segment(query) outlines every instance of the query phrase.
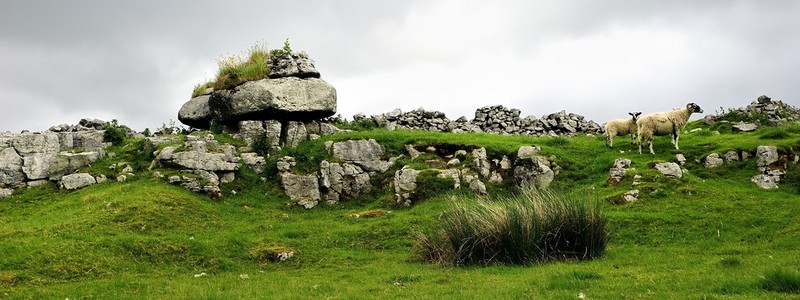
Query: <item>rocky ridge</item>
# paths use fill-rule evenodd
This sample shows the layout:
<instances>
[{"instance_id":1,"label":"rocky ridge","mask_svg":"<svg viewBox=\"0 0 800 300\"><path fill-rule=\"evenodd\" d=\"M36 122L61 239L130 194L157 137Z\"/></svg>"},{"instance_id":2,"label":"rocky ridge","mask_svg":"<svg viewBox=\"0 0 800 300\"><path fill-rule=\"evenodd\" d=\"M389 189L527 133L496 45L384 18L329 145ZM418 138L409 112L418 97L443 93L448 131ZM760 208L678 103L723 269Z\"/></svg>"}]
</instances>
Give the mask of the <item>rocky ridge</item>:
<instances>
[{"instance_id":1,"label":"rocky ridge","mask_svg":"<svg viewBox=\"0 0 800 300\"><path fill-rule=\"evenodd\" d=\"M435 172L437 177L452 180L453 188L466 187L479 194L487 194L486 184L500 184L505 180L513 181L517 185L532 184L539 188L547 188L560 168L546 158L538 155L540 148L533 146L522 146L515 156L488 157L484 148L447 150L430 147L419 149L412 145L406 145L407 156L387 157L384 147L374 140L350 140L335 142L325 142L326 149L336 162L323 160L315 173L300 174L294 169L295 159L287 156L280 159L277 164L281 184L289 197L293 202L306 208L313 208L321 201L331 204L354 198L373 189L372 179L375 175L387 172L395 168L392 185L395 192L395 201L398 205L409 206L418 199L416 191L419 185L426 183L417 181L420 173L427 170ZM397 165L403 158L412 160L424 153L429 154L424 162L431 167L423 169L416 169L409 165Z\"/></svg>"}]
</instances>

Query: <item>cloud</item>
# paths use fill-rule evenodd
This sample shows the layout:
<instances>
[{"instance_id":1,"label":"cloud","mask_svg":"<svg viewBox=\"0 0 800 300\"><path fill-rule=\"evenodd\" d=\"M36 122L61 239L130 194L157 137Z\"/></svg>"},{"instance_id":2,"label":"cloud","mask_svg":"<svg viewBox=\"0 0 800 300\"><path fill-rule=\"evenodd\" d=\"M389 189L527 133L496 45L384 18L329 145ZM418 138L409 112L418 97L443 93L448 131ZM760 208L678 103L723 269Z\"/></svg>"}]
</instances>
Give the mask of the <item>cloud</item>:
<instances>
[{"instance_id":1,"label":"cloud","mask_svg":"<svg viewBox=\"0 0 800 300\"><path fill-rule=\"evenodd\" d=\"M294 49L308 51L325 79L338 88L338 111L347 118L358 112L377 115L395 108L441 110L453 119L463 115L470 118L478 107L500 104L521 109L524 115L538 116L561 110L582 114L601 123L632 110L664 110L695 100L709 112L718 107L743 106L763 93L796 104L800 74L800 39L800 2L792 1L521 1L347 1L315 0L298 2L256 1L166 1L138 3L83 0L75 1L6 1L0 14L0 130L42 129L58 123L76 123L81 117L116 118L138 130L173 121L195 85L214 76L220 55L238 53L259 40L276 49L288 37Z\"/></svg>"}]
</instances>

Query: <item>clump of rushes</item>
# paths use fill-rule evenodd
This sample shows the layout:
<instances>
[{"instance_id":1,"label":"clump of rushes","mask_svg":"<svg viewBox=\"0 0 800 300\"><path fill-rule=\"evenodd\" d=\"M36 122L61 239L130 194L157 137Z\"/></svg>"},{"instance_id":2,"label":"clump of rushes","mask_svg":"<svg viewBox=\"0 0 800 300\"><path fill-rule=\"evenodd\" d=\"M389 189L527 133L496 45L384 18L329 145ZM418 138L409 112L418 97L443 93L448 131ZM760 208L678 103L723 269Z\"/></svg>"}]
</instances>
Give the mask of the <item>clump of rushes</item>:
<instances>
[{"instance_id":1,"label":"clump of rushes","mask_svg":"<svg viewBox=\"0 0 800 300\"><path fill-rule=\"evenodd\" d=\"M421 234L415 247L416 256L423 260L450 266L487 265L496 263L519 264L528 264L553 260L590 259L601 256L604 252L607 242L608 236L605 226L607 220L600 210L600 201L587 197L526 188L516 196L498 200L484 199L469 202L464 199L455 202L451 210L440 217L437 228L426 234Z\"/></svg>"},{"instance_id":2,"label":"clump of rushes","mask_svg":"<svg viewBox=\"0 0 800 300\"><path fill-rule=\"evenodd\" d=\"M765 273L760 286L765 290L786 293L800 293L800 276L795 272L791 272L784 269L775 269Z\"/></svg>"},{"instance_id":3,"label":"clump of rushes","mask_svg":"<svg viewBox=\"0 0 800 300\"><path fill-rule=\"evenodd\" d=\"M224 56L217 60L217 64L219 68L218 72L214 80L201 84L196 85L191 96L196 97L204 94L209 87L215 90L228 89L232 88L247 81L258 80L268 78L270 70L270 54L274 51L268 51L266 47L263 43L254 43L246 53ZM284 45L284 49L288 49L288 38Z\"/></svg>"}]
</instances>

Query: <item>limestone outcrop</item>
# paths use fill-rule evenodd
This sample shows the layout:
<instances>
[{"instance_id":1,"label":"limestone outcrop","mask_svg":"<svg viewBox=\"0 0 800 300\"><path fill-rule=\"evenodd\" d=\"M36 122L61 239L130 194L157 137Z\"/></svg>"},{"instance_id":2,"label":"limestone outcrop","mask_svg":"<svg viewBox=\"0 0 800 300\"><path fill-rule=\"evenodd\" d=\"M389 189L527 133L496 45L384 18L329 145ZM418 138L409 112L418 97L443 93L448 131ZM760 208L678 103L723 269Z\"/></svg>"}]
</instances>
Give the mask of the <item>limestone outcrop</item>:
<instances>
[{"instance_id":1,"label":"limestone outcrop","mask_svg":"<svg viewBox=\"0 0 800 300\"><path fill-rule=\"evenodd\" d=\"M64 124L53 126L47 131L39 133L24 132L19 134L0 133L0 188L12 189L27 186L38 185L48 181L61 181L62 177L96 161L104 156L104 148L108 145L103 142L105 121L86 118L79 121L78 125L70 125Z\"/></svg>"},{"instance_id":2,"label":"limestone outcrop","mask_svg":"<svg viewBox=\"0 0 800 300\"><path fill-rule=\"evenodd\" d=\"M416 149L412 144L404 147L413 161L423 152L431 154L425 162L433 166L428 169L416 169L409 165L402 166L396 165L398 160L406 156L387 157L385 148L374 140L368 140L351 140L326 142L325 146L333 160L323 160L320 164L318 171L307 174L299 174L295 168L295 160L291 157L284 157L278 160L276 167L280 173L279 179L287 195L296 203L306 208L312 208L322 201L331 204L354 198L369 192L374 186L373 179L375 175L393 172L393 185L396 204L403 206L409 206L420 197L416 193L417 187L428 183L418 181L418 175L425 170L433 170L438 178L452 179L454 188L466 187L478 194L487 194L487 184L500 184L505 180L510 180L519 185L531 184L539 188L546 188L552 182L559 167L542 156L537 155L541 148L533 146L522 146L516 156L488 157L484 148L468 149L456 149L451 153L431 147ZM439 158L430 159L431 155Z\"/></svg>"},{"instance_id":3,"label":"limestone outcrop","mask_svg":"<svg viewBox=\"0 0 800 300\"><path fill-rule=\"evenodd\" d=\"M222 193L219 187L220 183L235 180L235 173L240 167L239 163L242 159L234 146L217 142L212 134L203 136L188 135L185 142L178 146L168 146L159 151L150 167L151 171L163 168L177 170L181 175L173 175L168 178L169 183L178 184L195 192L205 193L214 198L220 197ZM259 157L253 154L247 154L247 162L256 166L263 163L263 157Z\"/></svg>"}]
</instances>

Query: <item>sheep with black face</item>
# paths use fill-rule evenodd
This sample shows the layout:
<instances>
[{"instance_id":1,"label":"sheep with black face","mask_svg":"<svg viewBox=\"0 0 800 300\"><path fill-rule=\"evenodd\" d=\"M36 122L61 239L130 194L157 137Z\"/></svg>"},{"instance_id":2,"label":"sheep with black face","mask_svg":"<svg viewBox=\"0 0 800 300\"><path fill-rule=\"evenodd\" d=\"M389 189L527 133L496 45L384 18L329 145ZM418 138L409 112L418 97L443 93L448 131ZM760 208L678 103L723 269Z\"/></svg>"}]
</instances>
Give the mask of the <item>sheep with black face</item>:
<instances>
[{"instance_id":1,"label":"sheep with black face","mask_svg":"<svg viewBox=\"0 0 800 300\"><path fill-rule=\"evenodd\" d=\"M617 119L609 121L605 126L606 135L606 146L613 148L613 139L615 136L630 135L631 137L631 144L635 146L635 139L638 129L636 122L641 112L629 112L627 113L632 117L628 119Z\"/></svg>"},{"instance_id":2,"label":"sheep with black face","mask_svg":"<svg viewBox=\"0 0 800 300\"><path fill-rule=\"evenodd\" d=\"M639 139L639 153L641 154L642 145L646 140L649 144L650 153L654 154L652 143L654 136L672 135L672 142L678 150L679 148L678 143L680 131L685 127L692 113L703 113L703 109L694 103L688 103L684 108L667 112L661 112L649 114L641 117L637 120Z\"/></svg>"}]
</instances>

